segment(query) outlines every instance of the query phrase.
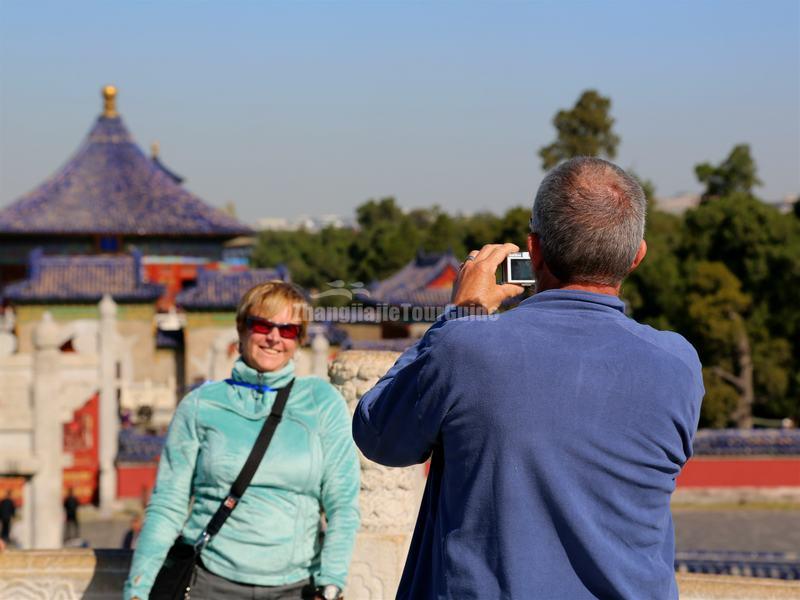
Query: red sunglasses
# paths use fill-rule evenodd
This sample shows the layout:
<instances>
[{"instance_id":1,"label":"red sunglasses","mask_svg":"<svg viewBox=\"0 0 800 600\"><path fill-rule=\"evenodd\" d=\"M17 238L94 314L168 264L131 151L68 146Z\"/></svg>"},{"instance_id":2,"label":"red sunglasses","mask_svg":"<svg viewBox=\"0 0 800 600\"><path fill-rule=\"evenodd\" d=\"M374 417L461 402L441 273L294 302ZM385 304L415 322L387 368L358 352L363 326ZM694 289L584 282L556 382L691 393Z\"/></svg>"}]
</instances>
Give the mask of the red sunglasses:
<instances>
[{"instance_id":1,"label":"red sunglasses","mask_svg":"<svg viewBox=\"0 0 800 600\"><path fill-rule=\"evenodd\" d=\"M271 321L252 316L247 316L245 320L246 327L252 332L265 335L270 333L275 328L277 328L280 336L285 339L295 340L299 337L301 330L301 324L283 323L275 323Z\"/></svg>"}]
</instances>

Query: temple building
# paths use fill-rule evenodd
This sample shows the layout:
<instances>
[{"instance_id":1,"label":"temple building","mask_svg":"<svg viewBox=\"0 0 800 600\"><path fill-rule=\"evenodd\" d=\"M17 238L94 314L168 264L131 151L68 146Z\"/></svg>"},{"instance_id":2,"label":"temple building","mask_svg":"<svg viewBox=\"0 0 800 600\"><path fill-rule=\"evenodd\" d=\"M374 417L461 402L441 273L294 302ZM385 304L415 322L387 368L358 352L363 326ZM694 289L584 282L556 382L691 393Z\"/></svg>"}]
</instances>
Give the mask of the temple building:
<instances>
[{"instance_id":1,"label":"temple building","mask_svg":"<svg viewBox=\"0 0 800 600\"><path fill-rule=\"evenodd\" d=\"M363 293L356 294L357 301L376 311L377 317L371 321L369 311L365 309L363 320L355 319L335 324L349 337L347 345L355 349L374 349L403 350L422 335L450 301L453 284L457 277L460 263L451 252L428 254L418 250L415 257L397 272L385 279L374 283Z\"/></svg>"},{"instance_id":2,"label":"temple building","mask_svg":"<svg viewBox=\"0 0 800 600\"><path fill-rule=\"evenodd\" d=\"M158 154L149 159L133 140L116 108L116 90L112 85L103 88L104 108L84 142L62 168L36 188L0 211L0 285L26 277L29 253L40 247L45 255L76 255L125 253L136 247L141 253L146 265L150 259L189 257L211 262L223 259L224 243L240 236L251 235L253 231L226 213L207 204L182 186L183 179L165 167Z\"/></svg>"},{"instance_id":3,"label":"temple building","mask_svg":"<svg viewBox=\"0 0 800 600\"><path fill-rule=\"evenodd\" d=\"M0 430L0 493L9 488L23 515L16 540L25 547L50 547L61 542L56 531L63 520L59 491L72 487L82 501L97 500L102 508L110 510L120 498L141 496L152 487L152 468L141 480L130 475L131 453L119 448L119 439L138 431L163 431L179 399L192 383L224 375L238 354L233 314L240 295L251 286L267 279L290 279L286 269L249 269L248 262L254 231L225 211L212 207L183 187L184 178L165 166L156 146L149 157L136 145L116 109L117 90L111 85L103 89L103 110L83 143L61 169L28 194L0 210L0 286L3 290L0 317Z\"/></svg>"},{"instance_id":4,"label":"temple building","mask_svg":"<svg viewBox=\"0 0 800 600\"><path fill-rule=\"evenodd\" d=\"M158 385L174 380L179 396L186 384L185 320L175 312L175 297L198 282L207 270L222 273L246 271L253 231L224 211L212 207L183 187L184 178L165 166L156 143L149 158L134 141L116 108L117 90L112 85L102 89L103 109L82 145L61 169L25 196L0 211L0 284L4 285L3 304L13 308L20 352L30 351L30 329L46 309L58 323L89 319L102 295L108 293L119 307L118 320L122 335L131 340L132 355L128 367L134 380L146 373Z\"/></svg>"}]
</instances>

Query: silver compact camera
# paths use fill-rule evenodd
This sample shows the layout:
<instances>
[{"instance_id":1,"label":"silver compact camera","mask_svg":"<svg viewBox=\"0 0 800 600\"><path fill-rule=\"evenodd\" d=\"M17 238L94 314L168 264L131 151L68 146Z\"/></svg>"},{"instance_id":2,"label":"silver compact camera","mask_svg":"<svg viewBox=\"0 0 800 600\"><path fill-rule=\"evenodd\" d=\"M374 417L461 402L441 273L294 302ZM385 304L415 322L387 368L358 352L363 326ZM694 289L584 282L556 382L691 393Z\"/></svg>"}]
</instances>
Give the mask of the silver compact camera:
<instances>
[{"instance_id":1,"label":"silver compact camera","mask_svg":"<svg viewBox=\"0 0 800 600\"><path fill-rule=\"evenodd\" d=\"M501 264L500 283L510 283L522 286L531 286L535 285L535 279L532 269L529 252L516 252L508 255L504 262Z\"/></svg>"}]
</instances>

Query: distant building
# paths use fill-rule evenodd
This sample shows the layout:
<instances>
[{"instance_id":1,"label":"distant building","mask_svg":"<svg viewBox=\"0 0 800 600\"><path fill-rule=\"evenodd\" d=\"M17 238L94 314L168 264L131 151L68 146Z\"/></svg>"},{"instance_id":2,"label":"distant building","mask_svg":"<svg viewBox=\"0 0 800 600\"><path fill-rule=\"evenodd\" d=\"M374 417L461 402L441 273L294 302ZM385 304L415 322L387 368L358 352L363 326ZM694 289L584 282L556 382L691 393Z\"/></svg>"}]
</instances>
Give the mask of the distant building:
<instances>
[{"instance_id":1,"label":"distant building","mask_svg":"<svg viewBox=\"0 0 800 600\"><path fill-rule=\"evenodd\" d=\"M778 210L783 214L788 214L794 210L794 205L798 202L800 202L800 194L796 195L797 196L787 195L780 200L773 202L767 202L769 205L774 207Z\"/></svg>"},{"instance_id":2,"label":"distant building","mask_svg":"<svg viewBox=\"0 0 800 600\"><path fill-rule=\"evenodd\" d=\"M664 212L678 215L682 214L688 210L699 206L701 199L701 194L683 194L665 198L657 198L655 202L658 209ZM764 203L775 208L784 214L791 212L795 203L799 196L786 195L780 200L766 200Z\"/></svg>"},{"instance_id":3,"label":"distant building","mask_svg":"<svg viewBox=\"0 0 800 600\"><path fill-rule=\"evenodd\" d=\"M370 303L381 303L394 306L425 307L436 307L443 308L450 300L453 284L457 278L460 262L451 252L426 254L420 250L414 259L390 277L371 286L369 299Z\"/></svg>"},{"instance_id":4,"label":"distant building","mask_svg":"<svg viewBox=\"0 0 800 600\"><path fill-rule=\"evenodd\" d=\"M679 215L690 209L699 206L701 198L700 194L693 194L686 193L664 198L655 198L656 207L660 210L667 213Z\"/></svg>"},{"instance_id":5,"label":"distant building","mask_svg":"<svg viewBox=\"0 0 800 600\"><path fill-rule=\"evenodd\" d=\"M451 252L427 254L420 250L415 257L395 274L370 286L369 294L357 298L365 305L378 309L379 318L378 323L352 323L339 325L349 334L354 346L373 349L379 347L372 343L381 340L412 339L420 337L450 301L453 284L457 278L460 262ZM392 348L398 347L399 342L393 342Z\"/></svg>"},{"instance_id":6,"label":"distant building","mask_svg":"<svg viewBox=\"0 0 800 600\"><path fill-rule=\"evenodd\" d=\"M354 225L353 221L334 214L323 214L325 215L314 216L302 215L294 219L275 217L260 218L257 222L257 227L260 230L275 231L296 231L303 230L311 232L317 232L327 227L340 228L352 228Z\"/></svg>"}]
</instances>

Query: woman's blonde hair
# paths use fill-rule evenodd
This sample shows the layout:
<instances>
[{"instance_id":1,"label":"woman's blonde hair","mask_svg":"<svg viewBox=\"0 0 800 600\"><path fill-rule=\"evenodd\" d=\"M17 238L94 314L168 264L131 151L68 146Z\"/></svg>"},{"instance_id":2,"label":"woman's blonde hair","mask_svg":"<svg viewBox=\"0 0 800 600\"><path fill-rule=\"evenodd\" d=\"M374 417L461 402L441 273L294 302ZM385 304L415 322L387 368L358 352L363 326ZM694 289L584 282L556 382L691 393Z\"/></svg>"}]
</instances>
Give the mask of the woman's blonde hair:
<instances>
[{"instance_id":1,"label":"woman's blonde hair","mask_svg":"<svg viewBox=\"0 0 800 600\"><path fill-rule=\"evenodd\" d=\"M294 284L278 280L272 280L254 286L243 295L237 308L236 321L237 332L241 335L246 329L246 318L251 315L269 318L277 314L287 306L292 308L293 319L299 319L301 326L300 341L304 338L307 330L309 314L312 310L303 290Z\"/></svg>"}]
</instances>

